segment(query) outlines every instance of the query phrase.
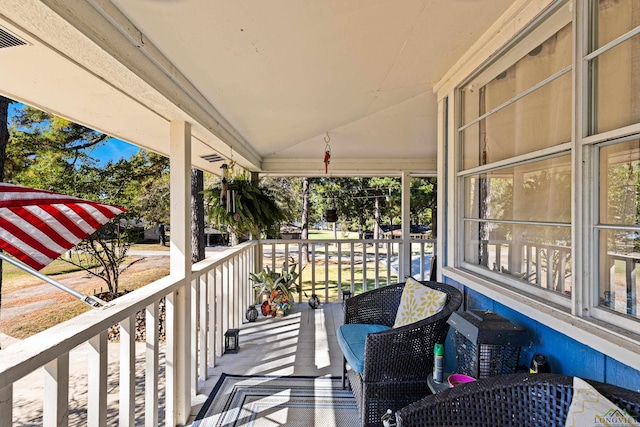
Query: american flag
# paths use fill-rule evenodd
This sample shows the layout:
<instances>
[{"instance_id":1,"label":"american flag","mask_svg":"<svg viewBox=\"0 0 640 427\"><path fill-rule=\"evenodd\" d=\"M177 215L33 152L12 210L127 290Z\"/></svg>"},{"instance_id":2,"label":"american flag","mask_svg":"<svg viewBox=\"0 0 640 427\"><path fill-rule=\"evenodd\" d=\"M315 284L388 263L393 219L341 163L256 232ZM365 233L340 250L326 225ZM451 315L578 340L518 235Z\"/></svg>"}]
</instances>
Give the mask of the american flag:
<instances>
[{"instance_id":1,"label":"american flag","mask_svg":"<svg viewBox=\"0 0 640 427\"><path fill-rule=\"evenodd\" d=\"M34 269L39 270L89 236L117 215L126 211L126 209L47 191L19 186L0 182L0 248Z\"/></svg>"}]
</instances>

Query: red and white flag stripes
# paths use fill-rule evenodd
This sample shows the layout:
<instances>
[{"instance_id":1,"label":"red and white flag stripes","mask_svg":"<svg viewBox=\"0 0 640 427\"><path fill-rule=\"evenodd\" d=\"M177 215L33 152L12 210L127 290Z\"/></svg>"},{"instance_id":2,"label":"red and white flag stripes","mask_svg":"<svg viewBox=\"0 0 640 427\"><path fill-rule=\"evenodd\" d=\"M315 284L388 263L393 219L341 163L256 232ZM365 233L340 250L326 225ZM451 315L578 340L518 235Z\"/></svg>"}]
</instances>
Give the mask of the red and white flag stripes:
<instances>
[{"instance_id":1,"label":"red and white flag stripes","mask_svg":"<svg viewBox=\"0 0 640 427\"><path fill-rule=\"evenodd\" d=\"M51 192L4 183L0 183L0 248L34 269L39 270L90 235L114 217L127 209Z\"/></svg>"}]
</instances>

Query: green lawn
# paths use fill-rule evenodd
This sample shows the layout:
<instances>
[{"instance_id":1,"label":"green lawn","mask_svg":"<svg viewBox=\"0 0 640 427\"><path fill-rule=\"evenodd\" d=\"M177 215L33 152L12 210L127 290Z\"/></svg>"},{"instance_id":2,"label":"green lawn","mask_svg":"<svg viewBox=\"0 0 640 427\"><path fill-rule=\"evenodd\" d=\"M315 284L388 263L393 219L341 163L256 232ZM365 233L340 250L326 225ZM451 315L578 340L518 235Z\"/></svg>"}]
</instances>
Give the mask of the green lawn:
<instances>
[{"instance_id":1,"label":"green lawn","mask_svg":"<svg viewBox=\"0 0 640 427\"><path fill-rule=\"evenodd\" d=\"M334 234L333 230L317 230L309 230L309 240L330 240L334 239ZM358 239L358 232L350 232L344 233L338 230L337 233L337 239Z\"/></svg>"}]
</instances>

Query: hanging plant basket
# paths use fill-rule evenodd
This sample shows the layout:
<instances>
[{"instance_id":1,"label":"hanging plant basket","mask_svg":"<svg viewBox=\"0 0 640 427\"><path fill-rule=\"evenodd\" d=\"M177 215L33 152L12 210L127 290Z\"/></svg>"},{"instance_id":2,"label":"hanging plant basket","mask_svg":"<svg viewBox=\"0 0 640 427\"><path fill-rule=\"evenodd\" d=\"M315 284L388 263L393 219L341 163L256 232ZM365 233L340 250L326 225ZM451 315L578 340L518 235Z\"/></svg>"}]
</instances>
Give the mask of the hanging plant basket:
<instances>
[{"instance_id":1,"label":"hanging plant basket","mask_svg":"<svg viewBox=\"0 0 640 427\"><path fill-rule=\"evenodd\" d=\"M337 209L333 208L329 209L328 208L325 212L325 221L330 222L337 222L338 220Z\"/></svg>"}]
</instances>

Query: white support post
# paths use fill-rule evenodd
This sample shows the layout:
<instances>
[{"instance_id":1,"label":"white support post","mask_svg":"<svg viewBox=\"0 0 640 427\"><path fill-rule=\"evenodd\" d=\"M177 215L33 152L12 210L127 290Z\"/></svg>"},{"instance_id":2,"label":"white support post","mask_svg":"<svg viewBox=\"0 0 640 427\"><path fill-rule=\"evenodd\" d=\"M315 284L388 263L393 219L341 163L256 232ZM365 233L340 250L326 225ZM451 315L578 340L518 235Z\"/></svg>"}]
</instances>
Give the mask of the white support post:
<instances>
[{"instance_id":1,"label":"white support post","mask_svg":"<svg viewBox=\"0 0 640 427\"><path fill-rule=\"evenodd\" d=\"M166 424L169 426L185 424L190 416L192 391L190 374L191 370L191 335L189 330L191 322L191 225L191 129L189 124L183 121L172 121L170 125L170 216L171 220L170 239L170 275L184 278L184 285L168 297L167 310L172 309L172 320L167 314L167 322L171 322L172 329L167 329L167 333L173 335L171 339L167 338L167 389L171 384L173 396L168 396L166 404Z\"/></svg>"},{"instance_id":2,"label":"white support post","mask_svg":"<svg viewBox=\"0 0 640 427\"><path fill-rule=\"evenodd\" d=\"M119 375L120 379L119 384L119 426L126 427L135 427L135 322L135 314L120 321L120 371Z\"/></svg>"},{"instance_id":3,"label":"white support post","mask_svg":"<svg viewBox=\"0 0 640 427\"><path fill-rule=\"evenodd\" d=\"M411 177L410 172L403 171L401 181L402 190L401 203L402 243L402 250L400 256L401 263L399 263L399 276L398 281L403 282L405 276L412 274L411 269L411 250L410 227L410 185Z\"/></svg>"},{"instance_id":4,"label":"white support post","mask_svg":"<svg viewBox=\"0 0 640 427\"><path fill-rule=\"evenodd\" d=\"M159 303L157 301L146 307L145 315L146 335L146 361L145 384L145 427L158 427L158 395L159 383L158 379L159 365Z\"/></svg>"},{"instance_id":5,"label":"white support post","mask_svg":"<svg viewBox=\"0 0 640 427\"><path fill-rule=\"evenodd\" d=\"M54 360L48 363L44 367L45 378L44 386L43 427L68 427L68 401L69 379L69 353L64 353Z\"/></svg>"},{"instance_id":6,"label":"white support post","mask_svg":"<svg viewBox=\"0 0 640 427\"><path fill-rule=\"evenodd\" d=\"M88 427L106 427L107 423L107 377L108 355L108 332L104 331L89 340L88 367L88 399L87 422Z\"/></svg>"}]
</instances>

